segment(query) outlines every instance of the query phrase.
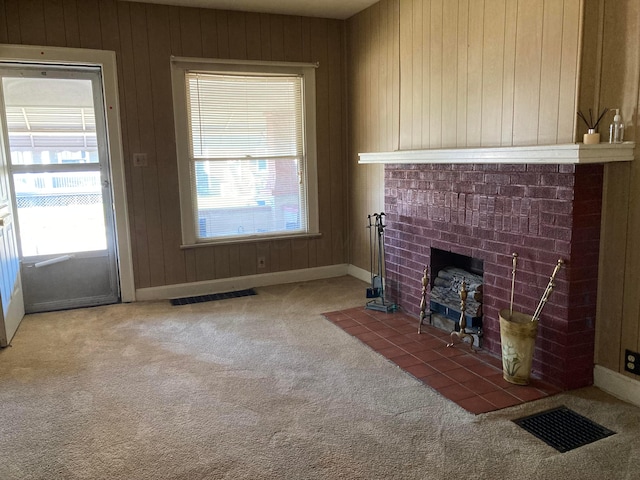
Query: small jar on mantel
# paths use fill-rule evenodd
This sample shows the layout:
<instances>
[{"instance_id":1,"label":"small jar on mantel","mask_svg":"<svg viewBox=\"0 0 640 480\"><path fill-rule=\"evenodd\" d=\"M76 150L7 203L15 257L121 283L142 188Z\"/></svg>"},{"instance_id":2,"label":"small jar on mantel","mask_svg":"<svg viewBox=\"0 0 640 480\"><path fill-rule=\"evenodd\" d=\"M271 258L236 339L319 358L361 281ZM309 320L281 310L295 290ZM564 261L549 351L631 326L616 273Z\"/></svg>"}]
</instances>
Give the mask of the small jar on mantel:
<instances>
[{"instance_id":1,"label":"small jar on mantel","mask_svg":"<svg viewBox=\"0 0 640 480\"><path fill-rule=\"evenodd\" d=\"M585 145L590 144L596 144L600 143L600 133L596 132L596 130L591 128L583 135L583 142Z\"/></svg>"}]
</instances>

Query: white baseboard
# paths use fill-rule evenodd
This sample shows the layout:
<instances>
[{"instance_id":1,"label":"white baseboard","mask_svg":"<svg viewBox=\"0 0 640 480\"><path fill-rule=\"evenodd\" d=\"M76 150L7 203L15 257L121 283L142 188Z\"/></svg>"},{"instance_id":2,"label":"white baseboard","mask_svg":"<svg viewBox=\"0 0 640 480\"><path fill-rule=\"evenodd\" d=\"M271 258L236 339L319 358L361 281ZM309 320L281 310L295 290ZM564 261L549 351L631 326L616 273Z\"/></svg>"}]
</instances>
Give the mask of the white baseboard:
<instances>
[{"instance_id":1,"label":"white baseboard","mask_svg":"<svg viewBox=\"0 0 640 480\"><path fill-rule=\"evenodd\" d=\"M240 290L257 287L307 281L343 276L349 274L350 267L346 264L328 266L244 276L213 280L136 289L136 301L159 300L211 294Z\"/></svg>"},{"instance_id":2,"label":"white baseboard","mask_svg":"<svg viewBox=\"0 0 640 480\"><path fill-rule=\"evenodd\" d=\"M640 381L633 379L621 374L598 365L594 366L594 385L602 390L615 396L620 399L640 407Z\"/></svg>"},{"instance_id":3,"label":"white baseboard","mask_svg":"<svg viewBox=\"0 0 640 480\"><path fill-rule=\"evenodd\" d=\"M371 283L371 273L359 267L349 264L347 274L364 282Z\"/></svg>"}]
</instances>

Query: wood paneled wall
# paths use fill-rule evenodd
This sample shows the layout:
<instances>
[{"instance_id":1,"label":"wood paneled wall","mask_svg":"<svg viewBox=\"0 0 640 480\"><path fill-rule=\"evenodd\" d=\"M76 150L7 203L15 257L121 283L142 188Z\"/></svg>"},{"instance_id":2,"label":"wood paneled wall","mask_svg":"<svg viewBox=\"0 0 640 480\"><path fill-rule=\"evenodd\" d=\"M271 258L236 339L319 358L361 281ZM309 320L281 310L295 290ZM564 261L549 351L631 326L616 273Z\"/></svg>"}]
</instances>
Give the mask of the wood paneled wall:
<instances>
[{"instance_id":1,"label":"wood paneled wall","mask_svg":"<svg viewBox=\"0 0 640 480\"><path fill-rule=\"evenodd\" d=\"M384 210L384 168L380 165L358 165L358 152L393 150L397 144L399 132L399 90L400 86L399 67L399 2L395 0L383 0L348 21L348 69L349 131L350 207L349 211L351 228L350 259L351 263L370 272L370 229L366 228L368 224L367 216Z\"/></svg>"},{"instance_id":2,"label":"wood paneled wall","mask_svg":"<svg viewBox=\"0 0 640 480\"><path fill-rule=\"evenodd\" d=\"M345 79L345 25L343 21L299 17L175 7L110 0L0 0L0 43L54 46L114 50L117 56L122 130L136 288L158 286L343 263L347 262L347 195ZM321 238L270 241L181 250L179 203L170 68L171 55L176 56L306 62L320 62L317 71L317 129L320 220ZM132 153L148 153L149 166L133 168ZM257 270L258 256L267 257L266 268Z\"/></svg>"},{"instance_id":3,"label":"wood paneled wall","mask_svg":"<svg viewBox=\"0 0 640 480\"><path fill-rule=\"evenodd\" d=\"M637 243L640 238L640 166L636 147L636 157L633 163L606 165L605 170L601 245L596 347L596 363L634 379L638 377L624 371L624 350L640 351L640 250ZM585 32L597 32L591 38L585 34L585 42L589 37L590 47L584 51L585 63L591 71L583 72L583 77L593 79L582 92L580 104L586 106L620 108L626 128L625 140L638 141L637 113L640 107L640 3L635 0L590 0L586 2ZM606 125L601 131L606 140L608 136ZM613 117L609 114L606 124Z\"/></svg>"},{"instance_id":4,"label":"wood paneled wall","mask_svg":"<svg viewBox=\"0 0 640 480\"><path fill-rule=\"evenodd\" d=\"M535 0L521 1L499 0L400 0L400 65L401 85L400 108L400 149L548 144L573 142L574 136L579 40L580 0Z\"/></svg>"}]
</instances>

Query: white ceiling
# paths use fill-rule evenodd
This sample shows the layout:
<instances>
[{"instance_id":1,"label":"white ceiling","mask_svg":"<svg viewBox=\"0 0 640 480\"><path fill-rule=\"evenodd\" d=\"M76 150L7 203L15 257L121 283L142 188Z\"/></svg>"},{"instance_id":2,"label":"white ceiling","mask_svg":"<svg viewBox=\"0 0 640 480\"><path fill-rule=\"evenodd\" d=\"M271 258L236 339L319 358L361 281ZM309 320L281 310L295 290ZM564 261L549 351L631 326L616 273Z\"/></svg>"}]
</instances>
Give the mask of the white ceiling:
<instances>
[{"instance_id":1,"label":"white ceiling","mask_svg":"<svg viewBox=\"0 0 640 480\"><path fill-rule=\"evenodd\" d=\"M148 3L209 8L224 10L231 10L304 16L343 19L348 18L377 2L379 0L123 0Z\"/></svg>"}]
</instances>

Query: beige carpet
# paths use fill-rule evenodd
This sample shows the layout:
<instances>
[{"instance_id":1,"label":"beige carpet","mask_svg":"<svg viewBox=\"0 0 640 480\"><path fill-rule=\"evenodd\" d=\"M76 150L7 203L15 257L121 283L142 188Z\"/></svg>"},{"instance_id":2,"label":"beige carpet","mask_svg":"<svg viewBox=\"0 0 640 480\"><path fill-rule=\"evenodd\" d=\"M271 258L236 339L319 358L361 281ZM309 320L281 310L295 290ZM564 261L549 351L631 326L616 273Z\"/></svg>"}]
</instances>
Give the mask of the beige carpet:
<instances>
[{"instance_id":1,"label":"beige carpet","mask_svg":"<svg viewBox=\"0 0 640 480\"><path fill-rule=\"evenodd\" d=\"M27 316L11 346L0 352L0 479L503 479L637 479L640 465L640 409L622 402L592 387L476 417L444 398L323 318L320 313L364 304L365 284L350 277L329 280L261 288L256 296L175 307L166 302L150 302ZM513 419L562 404L615 431L616 435L562 454L514 424Z\"/></svg>"}]
</instances>

